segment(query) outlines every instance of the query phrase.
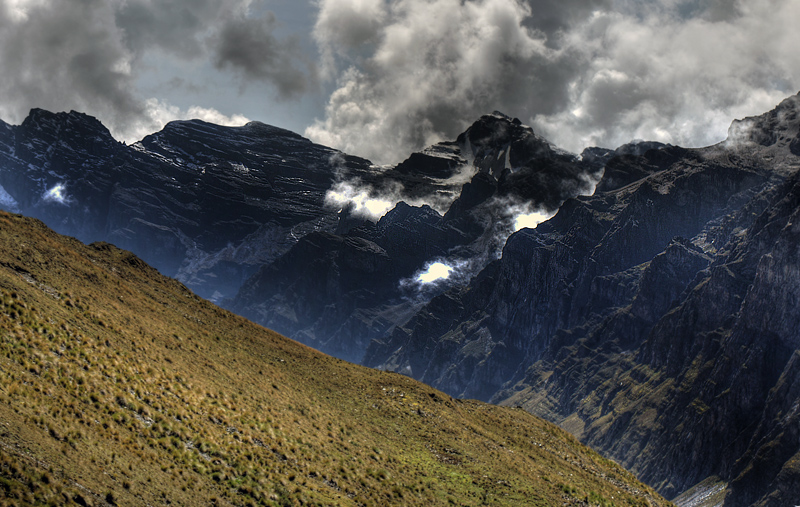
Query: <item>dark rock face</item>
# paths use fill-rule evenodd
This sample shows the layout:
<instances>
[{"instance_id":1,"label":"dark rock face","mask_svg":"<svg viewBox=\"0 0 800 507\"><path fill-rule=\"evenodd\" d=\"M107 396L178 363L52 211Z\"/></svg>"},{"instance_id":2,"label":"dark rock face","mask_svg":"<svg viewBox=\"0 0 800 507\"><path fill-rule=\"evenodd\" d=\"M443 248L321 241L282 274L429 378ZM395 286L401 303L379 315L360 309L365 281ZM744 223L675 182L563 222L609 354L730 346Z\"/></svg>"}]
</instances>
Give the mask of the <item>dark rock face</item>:
<instances>
[{"instance_id":1,"label":"dark rock face","mask_svg":"<svg viewBox=\"0 0 800 507\"><path fill-rule=\"evenodd\" d=\"M514 224L510 206L527 206L552 212L568 197L590 192L603 167L556 149L521 123L498 113L484 116L454 142L441 143L414 154L396 167L380 168L359 159L313 143L292 132L254 122L242 127L222 127L199 121L176 121L130 147L116 141L102 124L88 115L33 110L21 126L0 125L0 207L37 217L61 233L72 235L86 242L107 241L134 252L165 273L176 277L200 295L219 302L242 291L232 304L238 311L293 337L341 357L359 361L370 340L384 334L444 288L419 290L413 277L434 259L455 259L467 266L459 276L468 277L496 256ZM427 200L447 212L444 216L431 208L400 203L375 224L349 204L341 210L329 205L325 197L343 183L413 201ZM327 280L324 291L316 278Z\"/></svg>"},{"instance_id":2,"label":"dark rock face","mask_svg":"<svg viewBox=\"0 0 800 507\"><path fill-rule=\"evenodd\" d=\"M592 287L619 283L620 274L650 260L665 248L675 236L692 237L700 232L704 223L722 214L729 198L764 180L753 170L728 167L715 167L705 171L688 171L680 164L666 174L659 174L617 192L569 201L562 207L557 216L534 231L521 231L510 237L505 246L493 292L477 299L474 317L455 316L447 333L449 342L456 340L464 347L474 341L485 341L485 363L480 367L493 371L504 370L512 373L492 386L487 386L478 368L469 370L476 376L464 384L451 384L446 380L421 372L413 373L424 381L462 396L475 397L479 391L496 390L511 378L517 369L533 362L548 345L548 340L558 329L575 327L596 313L608 310ZM415 352L404 342L406 333L418 324L413 319L389 338L388 350L400 350L403 357L413 356ZM368 365L378 366L387 360L395 364L404 363L399 357L382 358L369 351ZM505 364L502 357L492 352L495 346L508 351L515 364ZM464 320L483 323L476 327L465 328ZM439 360L430 361L435 366L446 360L449 353L443 353ZM595 298L594 305L588 305L590 296ZM608 299L616 304L613 294ZM464 353L471 354L472 345Z\"/></svg>"},{"instance_id":3,"label":"dark rock face","mask_svg":"<svg viewBox=\"0 0 800 507\"><path fill-rule=\"evenodd\" d=\"M800 432L797 427L800 350L799 269L800 160L792 147L798 136L800 97L790 97L770 113L735 123L728 141L706 149L690 150L668 146L612 155L597 149L582 158L606 161L605 174L593 196L566 200L555 217L533 230L522 230L509 238L501 257L465 286L455 287L430 301L411 318L371 344L363 363L409 374L452 394L520 406L558 423L630 469L670 498L715 475L728 483L725 505L790 505L800 494Z\"/></svg>"},{"instance_id":4,"label":"dark rock face","mask_svg":"<svg viewBox=\"0 0 800 507\"><path fill-rule=\"evenodd\" d=\"M0 184L17 205L5 207L41 219L59 232L87 241L106 240L133 251L165 273L179 278L200 295L212 298L234 294L244 280L260 266L287 251L300 235L317 230L332 230L337 225L335 211L324 208L324 197L334 178L333 156L338 157L336 165L357 174L370 172L368 162L314 144L296 134L255 122L241 127L222 127L198 121L174 122L132 146L116 142L97 119L78 113L53 113L34 109L21 126L0 128Z\"/></svg>"},{"instance_id":5,"label":"dark rock face","mask_svg":"<svg viewBox=\"0 0 800 507\"><path fill-rule=\"evenodd\" d=\"M224 127L195 120L174 122L130 147L116 141L98 120L80 113L53 113L35 108L21 126L0 125L0 207L39 218L62 234L72 235L86 242L107 241L134 252L166 274L176 277L201 296L217 301L234 296L244 281L262 267L284 254L303 236L318 231L334 232L340 224L338 209L326 206L325 196L335 183L346 178L379 188L383 186L406 187L422 195L454 193L461 185L424 174L414 174L376 168L367 161L313 143L295 133L256 122L240 127ZM431 151L439 160L448 155L448 167L456 167L458 160L444 148ZM436 157L422 154L420 159Z\"/></svg>"},{"instance_id":6,"label":"dark rock face","mask_svg":"<svg viewBox=\"0 0 800 507\"><path fill-rule=\"evenodd\" d=\"M296 336L300 341L319 349L333 349L338 357L349 359L359 358L365 344L336 338L336 330L324 324L341 321L342 315L369 307L376 298L385 298L394 288L386 283L393 268L388 253L374 243L354 236L345 237L319 232L305 236L284 256L264 268L244 285L239 296L243 298L254 298L269 303L269 311L264 311L261 305L257 306L254 319L274 329L286 329L312 322L320 324L313 328L304 327ZM295 276L301 270L305 276Z\"/></svg>"},{"instance_id":7,"label":"dark rock face","mask_svg":"<svg viewBox=\"0 0 800 507\"><path fill-rule=\"evenodd\" d=\"M414 189L414 179L424 175L445 178L474 172L444 216L427 206L415 207L402 202L375 223L360 223L347 215L338 236L322 241L317 237L307 237L271 265L265 266L247 282L230 306L232 310L322 351L353 361L360 361L371 340L390 332L429 300L447 288L446 282L423 287L415 278L426 266L437 260L464 267L459 275L467 279L495 258L507 236L513 231L514 215L507 210L516 205L553 212L567 198L589 191L602 172L602 167L556 149L518 121L496 113L481 118L453 143L442 143L427 149L382 174L385 179L404 177L403 187ZM348 257L357 258L362 265L345 270L341 262ZM340 281L322 291L316 280ZM309 269L308 251L322 261ZM365 253L349 251L356 237Z\"/></svg>"},{"instance_id":8,"label":"dark rock face","mask_svg":"<svg viewBox=\"0 0 800 507\"><path fill-rule=\"evenodd\" d=\"M429 149L428 153L414 153L406 160L393 169L397 172L409 176L414 176L423 175L435 178L446 179L455 175L458 168L466 162L459 156L457 148L448 149L453 145L443 144Z\"/></svg>"}]
</instances>

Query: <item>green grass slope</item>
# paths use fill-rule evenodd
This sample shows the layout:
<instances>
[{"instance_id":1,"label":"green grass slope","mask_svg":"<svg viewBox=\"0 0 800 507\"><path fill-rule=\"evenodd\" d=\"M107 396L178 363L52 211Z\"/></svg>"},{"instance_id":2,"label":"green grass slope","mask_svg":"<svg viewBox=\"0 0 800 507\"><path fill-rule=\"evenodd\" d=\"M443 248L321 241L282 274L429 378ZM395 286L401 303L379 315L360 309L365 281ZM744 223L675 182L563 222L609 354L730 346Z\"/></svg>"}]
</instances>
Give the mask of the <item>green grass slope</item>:
<instances>
[{"instance_id":1,"label":"green grass slope","mask_svg":"<svg viewBox=\"0 0 800 507\"><path fill-rule=\"evenodd\" d=\"M617 465L597 455L560 429L520 410L455 399L401 375L370 370L325 356L201 300L176 281L162 276L133 255L106 244L85 245L54 233L37 221L0 212L0 505L390 505L668 505L664 500Z\"/></svg>"}]
</instances>

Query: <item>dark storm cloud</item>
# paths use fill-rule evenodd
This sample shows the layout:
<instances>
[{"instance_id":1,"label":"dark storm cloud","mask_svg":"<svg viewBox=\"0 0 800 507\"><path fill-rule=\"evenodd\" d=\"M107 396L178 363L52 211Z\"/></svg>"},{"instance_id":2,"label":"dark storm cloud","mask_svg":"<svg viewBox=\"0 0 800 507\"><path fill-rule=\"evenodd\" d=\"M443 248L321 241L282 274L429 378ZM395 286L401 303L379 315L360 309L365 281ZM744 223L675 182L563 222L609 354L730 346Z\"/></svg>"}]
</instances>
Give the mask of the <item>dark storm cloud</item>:
<instances>
[{"instance_id":1,"label":"dark storm cloud","mask_svg":"<svg viewBox=\"0 0 800 507\"><path fill-rule=\"evenodd\" d=\"M356 49L366 43L375 42L380 33L387 14L385 0L352 0L331 2L330 0L322 0L320 4L320 13L315 26L315 37L323 44L333 43L337 46L347 50Z\"/></svg>"},{"instance_id":2,"label":"dark storm cloud","mask_svg":"<svg viewBox=\"0 0 800 507\"><path fill-rule=\"evenodd\" d=\"M342 37L333 33L331 26L321 31L319 22L315 34L324 54L339 55L346 69L337 76L339 87L331 96L324 119L307 128L306 134L320 142L330 144L380 162L396 161L408 155L409 151L456 134L481 114L497 109L520 111L523 104L532 112L564 98L564 91L550 81L563 79L562 74L576 62L559 67L551 65L556 53L545 45L546 37L522 25L531 15L530 7L512 0L461 1L457 0L396 0L385 5L383 1L325 0L320 5L320 20L339 19L345 12L358 19L359 26L380 28L368 39L376 41L368 58L344 59L350 48Z\"/></svg>"},{"instance_id":3,"label":"dark storm cloud","mask_svg":"<svg viewBox=\"0 0 800 507\"><path fill-rule=\"evenodd\" d=\"M367 58L378 42L388 15L387 3L383 0L318 0L319 12L312 34L320 49L323 73L327 78L335 78L337 71L337 61L340 57L346 60Z\"/></svg>"},{"instance_id":4,"label":"dark storm cloud","mask_svg":"<svg viewBox=\"0 0 800 507\"><path fill-rule=\"evenodd\" d=\"M697 19L712 22L720 22L731 21L741 16L740 0L612 0L611 6L613 10L635 16L642 20L648 17L657 16L664 18L676 17L684 20Z\"/></svg>"},{"instance_id":5,"label":"dark storm cloud","mask_svg":"<svg viewBox=\"0 0 800 507\"><path fill-rule=\"evenodd\" d=\"M297 96L307 89L313 72L293 43L280 40L271 31L277 22L269 12L260 9L260 18L250 19L250 7L261 2L250 0L129 0L110 2L106 0L0 0L0 117L7 121L19 123L31 108L38 107L59 111L73 109L97 116L119 137L132 139L160 128L167 121L195 113L224 122L235 121L210 108L194 107L182 110L155 98L140 96L137 80L143 66L175 59L194 61L211 69L232 67L242 72L246 79L257 79L273 86L281 97ZM250 47L250 52L241 50L241 43Z\"/></svg>"},{"instance_id":6,"label":"dark storm cloud","mask_svg":"<svg viewBox=\"0 0 800 507\"><path fill-rule=\"evenodd\" d=\"M695 14L711 22L718 22L731 21L741 16L743 11L739 8L739 2L736 0L694 0L688 3L693 5Z\"/></svg>"},{"instance_id":7,"label":"dark storm cloud","mask_svg":"<svg viewBox=\"0 0 800 507\"><path fill-rule=\"evenodd\" d=\"M224 10L232 8L231 2L222 2L215 0L195 0L191 1L167 0L154 1L137 0L123 2L117 7L114 14L117 26L123 33L123 39L127 47L133 52L140 53L154 46L183 58L196 58L202 56L204 50L201 36L205 31L214 26L214 22Z\"/></svg>"},{"instance_id":8,"label":"dark storm cloud","mask_svg":"<svg viewBox=\"0 0 800 507\"><path fill-rule=\"evenodd\" d=\"M720 141L732 119L766 110L800 87L799 35L790 20L800 19L800 3L789 0L713 0L705 2L688 0L321 0L315 37L337 88L328 101L325 117L305 130L310 138L382 162L395 162L431 142L453 138L481 115L498 109L520 118L564 148L576 151L591 145L615 147L637 137L694 146ZM330 21L348 14L360 28L357 46Z\"/></svg>"},{"instance_id":9,"label":"dark storm cloud","mask_svg":"<svg viewBox=\"0 0 800 507\"><path fill-rule=\"evenodd\" d=\"M555 38L558 33L569 29L573 24L581 22L594 11L601 10L608 10L611 6L614 0L575 0L571 1L557 0L527 0L532 15L523 21L523 25L529 28L540 31L547 35L549 39Z\"/></svg>"},{"instance_id":10,"label":"dark storm cloud","mask_svg":"<svg viewBox=\"0 0 800 507\"><path fill-rule=\"evenodd\" d=\"M27 2L26 8L4 4L0 11L0 66L3 70L0 76L0 92L4 96L2 115L18 118L34 106L60 110L66 107L85 110L90 109L110 117L112 122L121 121L128 116L141 116L145 108L133 91L129 72L130 56L122 44L113 24L109 11L102 0L72 0L49 3L41 2Z\"/></svg>"},{"instance_id":11,"label":"dark storm cloud","mask_svg":"<svg viewBox=\"0 0 800 507\"><path fill-rule=\"evenodd\" d=\"M238 71L247 79L264 81L274 84L281 97L292 97L300 95L309 90L316 82L314 65L310 62L305 62L304 69L298 66L304 59L297 43L291 40L281 42L273 34L277 23L274 15L270 13L258 19L239 17L228 18L223 23L217 34L209 40L214 52L214 63L219 68L232 68Z\"/></svg>"}]
</instances>

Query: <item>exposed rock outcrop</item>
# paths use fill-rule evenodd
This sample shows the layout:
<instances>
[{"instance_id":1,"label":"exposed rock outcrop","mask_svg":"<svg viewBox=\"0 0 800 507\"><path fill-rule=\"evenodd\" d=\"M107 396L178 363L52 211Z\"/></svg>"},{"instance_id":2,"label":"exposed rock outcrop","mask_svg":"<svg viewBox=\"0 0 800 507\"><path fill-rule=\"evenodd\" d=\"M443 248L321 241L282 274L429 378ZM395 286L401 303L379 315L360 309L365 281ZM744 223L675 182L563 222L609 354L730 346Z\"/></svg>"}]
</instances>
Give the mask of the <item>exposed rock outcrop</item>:
<instances>
[{"instance_id":1,"label":"exposed rock outcrop","mask_svg":"<svg viewBox=\"0 0 800 507\"><path fill-rule=\"evenodd\" d=\"M521 406L558 423L631 469L670 498L715 475L728 484L725 505L785 505L800 495L796 421L800 316L798 295L800 159L792 146L798 142L800 99L796 95L765 115L734 122L727 141L702 150L667 147L630 153L584 153L584 158L606 159L605 174L594 195L567 200L552 220L510 236L501 257L471 282L434 299L407 322L370 345L364 363L410 374L452 394Z\"/></svg>"},{"instance_id":2,"label":"exposed rock outcrop","mask_svg":"<svg viewBox=\"0 0 800 507\"><path fill-rule=\"evenodd\" d=\"M514 227L514 221L520 210L554 212L566 198L590 192L602 173L602 166L557 149L520 122L498 113L482 117L454 142L439 144L417 154L382 175L386 178L427 175L450 179L456 175L475 174L460 188L460 193L443 216L427 206L415 207L402 202L375 223L359 223L349 215L343 216L345 224L338 229L341 235L324 243L309 236L272 264L265 266L247 282L229 307L235 311L300 341L347 360L360 361L371 340L391 332L431 298L447 289L447 281L424 286L415 278L435 260L458 267L454 280L466 280L494 259ZM342 245L353 245L356 238L369 247L371 257L343 251ZM346 284L336 284L336 290L322 289L315 280L347 280ZM313 251L322 264L305 255L309 248ZM347 274L342 267L343 259L351 257ZM379 263L384 267L375 272L371 267Z\"/></svg>"}]
</instances>

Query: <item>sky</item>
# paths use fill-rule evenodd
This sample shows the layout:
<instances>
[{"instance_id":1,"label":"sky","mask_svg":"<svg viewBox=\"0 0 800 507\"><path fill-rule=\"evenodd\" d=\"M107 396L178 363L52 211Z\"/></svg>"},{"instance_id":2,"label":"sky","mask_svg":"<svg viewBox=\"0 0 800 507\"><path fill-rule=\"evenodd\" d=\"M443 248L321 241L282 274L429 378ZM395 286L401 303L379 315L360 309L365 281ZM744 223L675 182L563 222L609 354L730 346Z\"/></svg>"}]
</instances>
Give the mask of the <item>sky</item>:
<instances>
[{"instance_id":1,"label":"sky","mask_svg":"<svg viewBox=\"0 0 800 507\"><path fill-rule=\"evenodd\" d=\"M19 125L34 106L54 111L78 110L99 118L117 139L132 143L175 119L197 118L233 126L255 120L296 131L312 140L382 164L396 163L429 144L454 138L481 115L497 110L521 120L561 148L578 153L587 146L615 147L635 139L654 140L690 147L710 145L724 139L732 119L763 113L800 89L800 0L70 0L0 0L0 119Z\"/></svg>"}]
</instances>

